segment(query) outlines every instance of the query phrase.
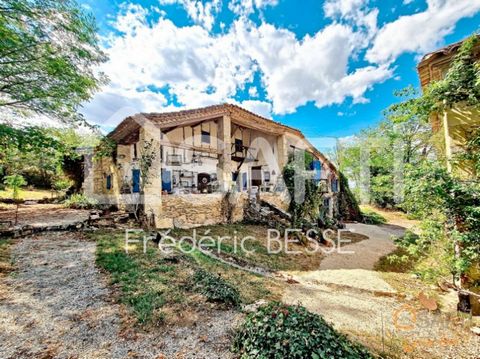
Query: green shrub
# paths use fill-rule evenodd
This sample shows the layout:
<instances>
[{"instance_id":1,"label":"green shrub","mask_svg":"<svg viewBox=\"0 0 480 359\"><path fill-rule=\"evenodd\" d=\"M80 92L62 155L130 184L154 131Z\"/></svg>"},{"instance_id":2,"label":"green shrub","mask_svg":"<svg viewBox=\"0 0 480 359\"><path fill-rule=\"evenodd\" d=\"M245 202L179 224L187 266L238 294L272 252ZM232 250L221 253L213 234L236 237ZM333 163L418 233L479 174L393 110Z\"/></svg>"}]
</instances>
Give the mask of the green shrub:
<instances>
[{"instance_id":1,"label":"green shrub","mask_svg":"<svg viewBox=\"0 0 480 359\"><path fill-rule=\"evenodd\" d=\"M215 275L204 270L201 269L196 271L193 278L194 284L194 290L195 290L205 296L209 301L221 303L231 306L237 306L241 303L239 291L218 275Z\"/></svg>"},{"instance_id":2,"label":"green shrub","mask_svg":"<svg viewBox=\"0 0 480 359\"><path fill-rule=\"evenodd\" d=\"M92 209L96 207L97 207L98 203L97 201L84 195L85 194L73 194L73 195L68 198L68 199L63 202L66 207L78 209Z\"/></svg>"},{"instance_id":3,"label":"green shrub","mask_svg":"<svg viewBox=\"0 0 480 359\"><path fill-rule=\"evenodd\" d=\"M55 180L52 186L54 190L58 192L63 193L67 192L68 189L73 185L73 181L67 178L60 178L56 180Z\"/></svg>"},{"instance_id":4,"label":"green shrub","mask_svg":"<svg viewBox=\"0 0 480 359\"><path fill-rule=\"evenodd\" d=\"M376 212L369 210L364 210L362 211L363 223L375 225L382 224L386 223L387 221L383 216Z\"/></svg>"},{"instance_id":5,"label":"green shrub","mask_svg":"<svg viewBox=\"0 0 480 359\"><path fill-rule=\"evenodd\" d=\"M4 177L4 183L7 187L11 188L13 192L12 197L15 201L19 199L19 192L21 187L26 185L27 183L23 176L16 174L15 175L11 175L7 176Z\"/></svg>"},{"instance_id":6,"label":"green shrub","mask_svg":"<svg viewBox=\"0 0 480 359\"><path fill-rule=\"evenodd\" d=\"M303 306L288 306L277 302L274 302L259 308L257 312L250 314L236 334L233 343L233 350L240 355L242 359L253 358L263 359L272 358L302 359L307 358L317 359L322 358L341 358L346 359L373 358L365 348L348 340L345 336L336 332L321 316L308 312Z\"/></svg>"}]
</instances>

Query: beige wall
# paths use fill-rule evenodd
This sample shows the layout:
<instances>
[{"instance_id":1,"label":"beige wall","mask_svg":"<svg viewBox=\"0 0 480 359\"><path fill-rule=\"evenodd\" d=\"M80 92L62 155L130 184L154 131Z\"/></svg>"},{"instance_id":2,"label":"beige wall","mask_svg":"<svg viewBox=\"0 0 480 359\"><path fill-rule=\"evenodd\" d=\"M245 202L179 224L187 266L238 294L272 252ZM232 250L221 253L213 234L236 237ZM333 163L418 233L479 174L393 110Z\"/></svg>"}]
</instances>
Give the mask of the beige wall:
<instances>
[{"instance_id":1,"label":"beige wall","mask_svg":"<svg viewBox=\"0 0 480 359\"><path fill-rule=\"evenodd\" d=\"M455 161L455 154L460 151L465 144L472 133L480 127L480 111L466 106L458 105L441 114L436 114L432 121L435 124L434 129L437 133L442 133L442 139L439 145L441 152L445 153L448 169L465 178L472 178L475 174L472 165L468 163Z\"/></svg>"},{"instance_id":2,"label":"beige wall","mask_svg":"<svg viewBox=\"0 0 480 359\"><path fill-rule=\"evenodd\" d=\"M213 193L211 194L165 195L162 202L164 223L180 228L191 228L206 225L225 223L226 219L224 205L224 193ZM237 194L234 201L235 205L233 212L233 222L237 222L243 220L243 208L246 202L247 198L246 194Z\"/></svg>"}]
</instances>

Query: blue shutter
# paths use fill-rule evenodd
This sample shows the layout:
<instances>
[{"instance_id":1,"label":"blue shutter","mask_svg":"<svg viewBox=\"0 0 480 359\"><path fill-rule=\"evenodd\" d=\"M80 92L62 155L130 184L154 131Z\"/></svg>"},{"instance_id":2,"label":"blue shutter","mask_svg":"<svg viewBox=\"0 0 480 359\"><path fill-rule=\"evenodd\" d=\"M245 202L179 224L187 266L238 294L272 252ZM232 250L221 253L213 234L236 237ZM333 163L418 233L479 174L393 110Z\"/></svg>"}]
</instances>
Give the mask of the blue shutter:
<instances>
[{"instance_id":1,"label":"blue shutter","mask_svg":"<svg viewBox=\"0 0 480 359\"><path fill-rule=\"evenodd\" d=\"M171 179L171 171L166 170L162 170L162 191L164 191L171 192L172 188Z\"/></svg>"},{"instance_id":2,"label":"blue shutter","mask_svg":"<svg viewBox=\"0 0 480 359\"><path fill-rule=\"evenodd\" d=\"M320 161L316 160L312 162L312 169L314 172L314 176L313 178L316 183L319 183L321 179L321 173L322 165Z\"/></svg>"},{"instance_id":3,"label":"blue shutter","mask_svg":"<svg viewBox=\"0 0 480 359\"><path fill-rule=\"evenodd\" d=\"M139 193L140 191L140 170L138 169L133 169L132 172L132 188L134 193Z\"/></svg>"},{"instance_id":4,"label":"blue shutter","mask_svg":"<svg viewBox=\"0 0 480 359\"><path fill-rule=\"evenodd\" d=\"M111 175L107 175L106 180L106 189L109 190L113 187L112 186Z\"/></svg>"}]
</instances>

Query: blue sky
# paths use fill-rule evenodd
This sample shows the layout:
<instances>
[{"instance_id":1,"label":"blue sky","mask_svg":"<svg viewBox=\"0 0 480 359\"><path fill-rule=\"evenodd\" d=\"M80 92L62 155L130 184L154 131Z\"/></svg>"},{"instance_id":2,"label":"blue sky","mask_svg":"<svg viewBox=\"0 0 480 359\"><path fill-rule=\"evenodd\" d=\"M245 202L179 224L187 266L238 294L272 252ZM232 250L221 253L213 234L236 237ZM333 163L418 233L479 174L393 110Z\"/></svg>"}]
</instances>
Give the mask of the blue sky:
<instances>
[{"instance_id":1,"label":"blue sky","mask_svg":"<svg viewBox=\"0 0 480 359\"><path fill-rule=\"evenodd\" d=\"M96 17L103 46L111 59L100 68L111 80L82 110L88 121L99 124L106 130L113 128L125 116L141 111L158 112L199 107L224 102L231 102L301 130L310 138L325 136L347 137L381 120L382 110L397 100L392 92L411 84L418 86L416 65L422 55L437 48L462 39L478 30L480 22L480 0L205 0L138 0L134 1L104 0L82 0L81 4Z\"/></svg>"}]
</instances>

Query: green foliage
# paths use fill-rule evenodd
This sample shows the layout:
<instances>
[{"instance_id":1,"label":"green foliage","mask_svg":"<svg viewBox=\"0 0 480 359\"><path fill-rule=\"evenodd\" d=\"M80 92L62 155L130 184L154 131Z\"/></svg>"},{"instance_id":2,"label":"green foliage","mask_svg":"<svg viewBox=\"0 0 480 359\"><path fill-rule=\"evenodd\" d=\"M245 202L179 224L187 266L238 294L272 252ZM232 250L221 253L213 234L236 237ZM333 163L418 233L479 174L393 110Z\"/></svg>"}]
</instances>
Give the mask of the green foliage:
<instances>
[{"instance_id":1,"label":"green foliage","mask_svg":"<svg viewBox=\"0 0 480 359\"><path fill-rule=\"evenodd\" d=\"M14 175L6 176L4 179L4 184L8 187L12 189L13 193L13 199L18 201L19 197L19 191L21 187L26 185L27 183L23 177L23 176L16 174Z\"/></svg>"},{"instance_id":2,"label":"green foliage","mask_svg":"<svg viewBox=\"0 0 480 359\"><path fill-rule=\"evenodd\" d=\"M151 271L149 267L144 263L135 257L126 253L122 247L124 241L109 235L101 238L98 242L96 264L111 274L111 283L119 285L121 292L121 301L131 308L133 313L140 324L159 324L163 322L165 316L159 311L165 303L165 296L163 292L157 288L156 283L162 280L157 271ZM150 259L153 263L156 260L151 256L146 256L145 260L150 264Z\"/></svg>"},{"instance_id":3,"label":"green foliage","mask_svg":"<svg viewBox=\"0 0 480 359\"><path fill-rule=\"evenodd\" d=\"M77 193L74 194L69 197L69 198L64 201L64 205L69 208L82 209L93 209L97 207L99 203L95 200L88 197L83 194Z\"/></svg>"},{"instance_id":4,"label":"green foliage","mask_svg":"<svg viewBox=\"0 0 480 359\"><path fill-rule=\"evenodd\" d=\"M391 109L386 120L382 121L377 127L362 131L354 140L343 144L339 150L339 161L341 170L355 185L353 192L358 200L364 203L370 203L380 207L396 207L400 200L395 195L394 185L395 179L394 173L407 164L415 164L429 156L432 146L430 141L432 128L417 117L407 121L401 120L407 111L415 111L410 109L395 110ZM365 182L370 182L369 186L365 186ZM403 95L403 91L398 94Z\"/></svg>"},{"instance_id":5,"label":"green foliage","mask_svg":"<svg viewBox=\"0 0 480 359\"><path fill-rule=\"evenodd\" d=\"M157 155L157 152L154 145L154 140L152 139L148 141L144 141L143 147L141 148L140 153L138 160L138 164L140 171L140 189L142 193L143 193L146 186L150 183L152 175L151 170L152 165Z\"/></svg>"},{"instance_id":6,"label":"green foliage","mask_svg":"<svg viewBox=\"0 0 480 359\"><path fill-rule=\"evenodd\" d=\"M324 205L323 189L321 185L315 183L309 171L310 164L313 159L310 154L305 152L305 159L291 157L283 170L283 178L290 195L291 200L290 202L289 211L292 215L292 225L296 228L309 228L313 225L323 228L330 225L326 213L327 209ZM302 183L305 187L303 193L296 187L296 183Z\"/></svg>"},{"instance_id":7,"label":"green foliage","mask_svg":"<svg viewBox=\"0 0 480 359\"><path fill-rule=\"evenodd\" d=\"M237 306L241 303L240 295L237 289L224 280L219 275L215 275L202 269L200 269L195 272L193 279L194 285L194 289L206 297L210 301L219 303L223 303L229 306Z\"/></svg>"},{"instance_id":8,"label":"green foliage","mask_svg":"<svg viewBox=\"0 0 480 359\"><path fill-rule=\"evenodd\" d=\"M477 107L480 103L480 65L475 56L473 49L480 41L479 37L475 34L463 42L458 51L444 78L431 84L423 97L424 99L429 100L433 108L437 110L442 110L446 107L449 108L458 103L464 102L468 105Z\"/></svg>"},{"instance_id":9,"label":"green foliage","mask_svg":"<svg viewBox=\"0 0 480 359\"><path fill-rule=\"evenodd\" d=\"M96 147L95 150L94 159L97 160L110 157L114 159L116 158L117 144L114 140L109 137L106 136L101 139L99 143Z\"/></svg>"},{"instance_id":10,"label":"green foliage","mask_svg":"<svg viewBox=\"0 0 480 359\"><path fill-rule=\"evenodd\" d=\"M78 158L79 155L75 151L77 147L88 146L92 145L96 140L95 134L85 134L79 135L74 129L62 129L39 127L35 126L15 127L4 124L0 124L0 176L18 173L21 174L28 180L29 184L39 187L48 188L53 185L54 180L64 176L63 169L65 161L69 159L73 160Z\"/></svg>"},{"instance_id":11,"label":"green foliage","mask_svg":"<svg viewBox=\"0 0 480 359\"><path fill-rule=\"evenodd\" d=\"M448 238L452 245L449 261L452 265L451 272L457 275L465 273L472 264L480 261L480 243L478 234L480 233L480 184L475 182L465 182L453 176L445 169L437 164L426 162L420 166L410 168L405 185L405 197L404 208L410 212L421 218L426 218L430 220L424 222L424 227L418 242L409 246L416 249L422 253L430 246L434 245L440 240ZM460 256L455 256L453 248L454 244L458 246Z\"/></svg>"},{"instance_id":12,"label":"green foliage","mask_svg":"<svg viewBox=\"0 0 480 359\"><path fill-rule=\"evenodd\" d=\"M384 112L385 117L392 122L398 124L408 123L419 124L423 124L428 123L432 108L432 103L430 99L423 96L421 96L421 91L418 90L411 85L403 89L394 92L395 96L403 99L401 102L394 104L387 108Z\"/></svg>"},{"instance_id":13,"label":"green foliage","mask_svg":"<svg viewBox=\"0 0 480 359\"><path fill-rule=\"evenodd\" d=\"M479 179L480 173L480 129L476 129L468 136L465 146L464 144L463 150L459 153L457 153L454 159L458 162L466 161L470 163L474 171L473 176Z\"/></svg>"},{"instance_id":14,"label":"green foliage","mask_svg":"<svg viewBox=\"0 0 480 359\"><path fill-rule=\"evenodd\" d=\"M71 180L67 178L62 177L60 178L59 178L54 182L52 187L58 192L63 193L65 193L73 184Z\"/></svg>"},{"instance_id":15,"label":"green foliage","mask_svg":"<svg viewBox=\"0 0 480 359\"><path fill-rule=\"evenodd\" d=\"M343 335L339 333L320 316L309 312L303 306L289 306L277 302L273 302L265 306L259 308L257 312L250 314L234 337L233 350L241 355L241 359L253 358L264 359L269 358L310 359L329 358L342 358L347 359L372 358L371 354L363 347L350 341Z\"/></svg>"},{"instance_id":16,"label":"green foliage","mask_svg":"<svg viewBox=\"0 0 480 359\"><path fill-rule=\"evenodd\" d=\"M339 208L339 215L343 220L352 221L362 221L362 216L358 201L355 197L349 186L349 183L347 179L344 174L340 172L339 185L340 183Z\"/></svg>"},{"instance_id":17,"label":"green foliage","mask_svg":"<svg viewBox=\"0 0 480 359\"><path fill-rule=\"evenodd\" d=\"M386 223L387 221L383 216L373 210L365 209L361 212L363 222L367 224L371 224L375 225L382 224Z\"/></svg>"},{"instance_id":18,"label":"green foliage","mask_svg":"<svg viewBox=\"0 0 480 359\"><path fill-rule=\"evenodd\" d=\"M92 16L85 14L77 3L72 0L0 0L0 108L9 109L15 113L34 112L54 117L62 121L77 121L82 118L76 111L81 102L87 101L105 80L104 75L95 75L94 68L106 59L99 46L95 22Z\"/></svg>"}]
</instances>

